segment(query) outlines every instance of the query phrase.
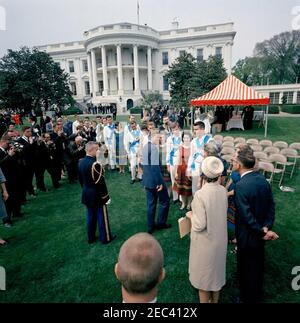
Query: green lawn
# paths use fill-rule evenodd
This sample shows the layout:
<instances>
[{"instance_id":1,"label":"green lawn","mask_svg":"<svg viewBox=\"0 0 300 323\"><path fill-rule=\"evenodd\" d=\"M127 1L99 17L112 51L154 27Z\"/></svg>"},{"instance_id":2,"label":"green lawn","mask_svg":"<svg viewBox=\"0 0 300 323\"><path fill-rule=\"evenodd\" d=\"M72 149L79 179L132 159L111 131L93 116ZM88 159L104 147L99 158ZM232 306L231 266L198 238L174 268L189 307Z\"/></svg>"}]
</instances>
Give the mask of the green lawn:
<instances>
[{"instance_id":1,"label":"green lawn","mask_svg":"<svg viewBox=\"0 0 300 323\"><path fill-rule=\"evenodd\" d=\"M0 292L0 302L89 302L121 302L120 286L114 276L114 267L120 247L125 240L136 233L146 231L146 200L141 184L129 185L129 173L122 176L116 173L112 174L108 172L106 178L112 200L109 210L110 223L113 233L117 234L117 239L111 245L105 246L98 243L91 246L87 244L85 225L85 208L80 204L81 190L78 184L70 185L65 182L59 190L39 194L37 198L30 201L23 210L27 213L23 219L17 220L11 230L0 226L0 236L9 240L9 246L0 249L0 265L7 269L7 292ZM276 222L275 231L279 233L281 240L267 244L267 253L265 298L267 302L300 302L300 293L291 290L292 268L300 265L300 169L292 181L286 180L284 184L297 188L296 193L282 193L274 183L273 188L276 205ZM183 213L172 204L169 215L169 222L173 225L173 229L154 233L161 244L165 254L166 279L160 287L159 302L189 303L198 301L197 292L189 284L188 273L189 237L180 240L178 233L177 220ZM300 118L271 118L269 132L271 140L300 141L299 127ZM222 293L221 302L226 303L230 302L230 297L236 293L235 273L236 269L235 256L231 253L232 247L230 245L228 256L227 284ZM263 129L257 129L246 133L235 131L228 133L238 136L263 138Z\"/></svg>"}]
</instances>

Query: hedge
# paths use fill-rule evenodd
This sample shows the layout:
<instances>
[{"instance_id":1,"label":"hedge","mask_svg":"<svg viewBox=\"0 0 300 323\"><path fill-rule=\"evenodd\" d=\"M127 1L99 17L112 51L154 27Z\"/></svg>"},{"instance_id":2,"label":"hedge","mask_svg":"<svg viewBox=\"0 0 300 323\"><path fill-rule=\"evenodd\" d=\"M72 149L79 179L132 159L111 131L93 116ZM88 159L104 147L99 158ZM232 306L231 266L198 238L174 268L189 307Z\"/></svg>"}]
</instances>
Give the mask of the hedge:
<instances>
[{"instance_id":1,"label":"hedge","mask_svg":"<svg viewBox=\"0 0 300 323\"><path fill-rule=\"evenodd\" d=\"M83 114L82 110L75 108L71 108L69 109L68 109L62 112L62 115L66 116L70 115Z\"/></svg>"},{"instance_id":2,"label":"hedge","mask_svg":"<svg viewBox=\"0 0 300 323\"><path fill-rule=\"evenodd\" d=\"M269 106L269 114L279 114L280 112L280 110L278 106Z\"/></svg>"},{"instance_id":3,"label":"hedge","mask_svg":"<svg viewBox=\"0 0 300 323\"><path fill-rule=\"evenodd\" d=\"M142 110L142 108L138 107L134 107L136 108L131 108L130 110L130 114L141 114Z\"/></svg>"},{"instance_id":4,"label":"hedge","mask_svg":"<svg viewBox=\"0 0 300 323\"><path fill-rule=\"evenodd\" d=\"M286 113L295 114L300 114L300 105L285 105L281 107L281 111Z\"/></svg>"}]
</instances>

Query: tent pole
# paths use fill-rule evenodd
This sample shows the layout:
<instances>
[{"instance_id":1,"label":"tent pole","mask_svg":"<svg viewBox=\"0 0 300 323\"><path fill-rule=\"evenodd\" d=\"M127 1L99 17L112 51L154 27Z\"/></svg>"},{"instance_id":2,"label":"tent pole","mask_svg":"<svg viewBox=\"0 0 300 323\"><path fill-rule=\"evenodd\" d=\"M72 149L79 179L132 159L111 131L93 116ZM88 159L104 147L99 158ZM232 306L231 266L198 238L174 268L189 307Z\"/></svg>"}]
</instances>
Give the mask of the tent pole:
<instances>
[{"instance_id":1,"label":"tent pole","mask_svg":"<svg viewBox=\"0 0 300 323\"><path fill-rule=\"evenodd\" d=\"M265 128L265 138L267 138L268 130L268 118L269 110L269 106L267 106L266 113Z\"/></svg>"},{"instance_id":2,"label":"tent pole","mask_svg":"<svg viewBox=\"0 0 300 323\"><path fill-rule=\"evenodd\" d=\"M191 105L191 134L193 137L193 127L194 121L193 118L194 120L193 109L193 105Z\"/></svg>"}]
</instances>

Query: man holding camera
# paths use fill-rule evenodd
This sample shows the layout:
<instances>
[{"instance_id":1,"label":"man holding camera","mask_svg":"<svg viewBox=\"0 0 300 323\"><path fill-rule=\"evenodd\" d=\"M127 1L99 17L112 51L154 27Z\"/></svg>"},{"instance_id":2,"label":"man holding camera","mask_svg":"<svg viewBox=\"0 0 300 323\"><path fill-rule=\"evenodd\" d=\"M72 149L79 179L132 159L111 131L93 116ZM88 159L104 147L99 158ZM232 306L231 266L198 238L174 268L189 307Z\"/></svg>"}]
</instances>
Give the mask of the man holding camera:
<instances>
[{"instance_id":1,"label":"man holding camera","mask_svg":"<svg viewBox=\"0 0 300 323\"><path fill-rule=\"evenodd\" d=\"M32 184L35 171L35 164L36 162L34 157L35 155L36 143L33 137L32 132L32 128L26 125L23 129L23 136L17 140L20 146L21 152L21 156L23 164L23 173L25 177L26 185L26 189L30 196L36 196L36 194L34 190L33 184Z\"/></svg>"},{"instance_id":2,"label":"man holding camera","mask_svg":"<svg viewBox=\"0 0 300 323\"><path fill-rule=\"evenodd\" d=\"M6 179L6 186L9 197L5 202L6 209L7 213L7 218L2 219L6 227L10 227L12 223L12 217L21 217L21 205L22 201L26 195L25 183L22 179L22 174L20 154L17 149L12 143L11 145L10 137L5 136L0 139L0 166Z\"/></svg>"},{"instance_id":3,"label":"man holding camera","mask_svg":"<svg viewBox=\"0 0 300 323\"><path fill-rule=\"evenodd\" d=\"M84 158L86 154L85 151L85 145L86 141L80 136L77 136L74 142L71 142L68 146L68 151L67 155L65 159L65 164L67 169L69 182L71 184L76 182L78 178L78 164L80 159Z\"/></svg>"}]
</instances>

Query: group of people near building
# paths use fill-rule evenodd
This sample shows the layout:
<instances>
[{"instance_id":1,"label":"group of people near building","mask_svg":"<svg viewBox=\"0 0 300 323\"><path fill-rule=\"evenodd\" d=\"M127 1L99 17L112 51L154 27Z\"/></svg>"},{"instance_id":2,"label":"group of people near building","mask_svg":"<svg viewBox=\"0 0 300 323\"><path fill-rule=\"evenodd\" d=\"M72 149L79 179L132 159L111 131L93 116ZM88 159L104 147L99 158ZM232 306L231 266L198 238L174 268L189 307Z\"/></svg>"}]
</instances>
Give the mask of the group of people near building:
<instances>
[{"instance_id":1,"label":"group of people near building","mask_svg":"<svg viewBox=\"0 0 300 323\"><path fill-rule=\"evenodd\" d=\"M12 126L6 131L0 142L0 179L3 191L3 203L1 213L6 226L10 226L14 217L22 216L20 206L26 202L27 193L35 197L36 193L33 187L33 177L36 177L37 188L42 191L46 190L44 179L45 170L49 172L54 187L58 188L63 175L67 173L70 184L79 180L82 187L82 202L87 208L87 234L89 244L96 242L96 230L97 224L99 229L99 239L104 245L112 242L116 237L110 230L107 206L110 202L110 194L107 189L104 174L105 168L124 175L127 164L131 175L131 185L140 181L145 190L147 201L147 216L148 234L171 228L168 219L171 196L174 204L187 211L192 223L189 267L190 283L198 289L200 302L218 302L220 292L226 281L226 260L228 239L227 229L228 197L235 211L233 218L237 248L237 268L241 301L247 303L262 301L265 241L275 240L279 237L272 230L275 218L274 203L270 186L263 176L255 170L255 159L252 149L246 145L241 145L232 161L234 170L228 190L224 187L227 176L227 165L220 155L220 146L212 138L210 130L203 121L195 120L192 133L183 130L179 123L164 115L162 125L157 125L146 116L139 125L132 114L126 123L114 122L111 116L99 116L94 120L77 116L75 121L59 118L54 122L44 114L38 126L36 117L30 117L29 124L20 135ZM144 251L133 247L130 253L121 250L116 275L122 284L123 297L126 302L134 301L144 294L149 294L143 301L156 301L157 285L164 277L162 250L152 238L145 236L145 239L150 239L149 246L154 249L153 258L159 256L148 269L149 261L142 256ZM136 274L142 267L145 271L146 276L140 273L144 280L149 279L147 269L153 281L140 289L134 280L140 278ZM141 236L132 241L140 244L142 240ZM126 280L127 275L133 275L130 281ZM156 204L160 205L156 218ZM137 263L134 259L141 259Z\"/></svg>"}]
</instances>

